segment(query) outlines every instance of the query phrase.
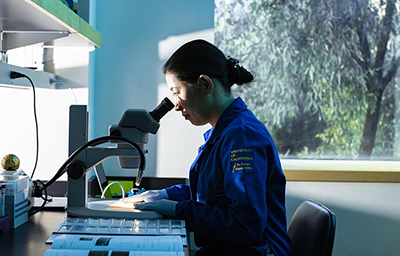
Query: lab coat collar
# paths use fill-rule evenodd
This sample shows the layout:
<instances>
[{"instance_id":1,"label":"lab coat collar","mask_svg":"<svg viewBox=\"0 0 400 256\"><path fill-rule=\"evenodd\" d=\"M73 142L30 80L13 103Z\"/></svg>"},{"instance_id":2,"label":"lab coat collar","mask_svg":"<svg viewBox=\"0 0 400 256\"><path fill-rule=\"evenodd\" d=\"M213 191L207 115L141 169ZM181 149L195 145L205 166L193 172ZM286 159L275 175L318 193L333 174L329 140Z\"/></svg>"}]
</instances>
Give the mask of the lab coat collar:
<instances>
[{"instance_id":1,"label":"lab coat collar","mask_svg":"<svg viewBox=\"0 0 400 256\"><path fill-rule=\"evenodd\" d=\"M221 134L223 134L224 130L232 120L236 118L237 114L248 108L244 101L239 97L234 100L222 114L218 120L216 125L215 128L212 128L206 131L203 135L204 138L206 142L205 145L214 143Z\"/></svg>"}]
</instances>

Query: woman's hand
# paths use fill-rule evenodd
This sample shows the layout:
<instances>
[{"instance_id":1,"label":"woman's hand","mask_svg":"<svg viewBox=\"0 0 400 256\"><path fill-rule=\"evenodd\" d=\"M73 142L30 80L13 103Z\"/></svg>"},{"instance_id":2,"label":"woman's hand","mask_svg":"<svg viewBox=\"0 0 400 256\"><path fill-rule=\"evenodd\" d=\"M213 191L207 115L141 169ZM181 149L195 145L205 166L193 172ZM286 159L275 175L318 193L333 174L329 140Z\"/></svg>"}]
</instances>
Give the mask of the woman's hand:
<instances>
[{"instance_id":1,"label":"woman's hand","mask_svg":"<svg viewBox=\"0 0 400 256\"><path fill-rule=\"evenodd\" d=\"M143 192L143 193L122 199L120 200L126 203L131 203L148 202L152 202L163 199L168 199L168 193L164 190L148 190L150 191Z\"/></svg>"},{"instance_id":2,"label":"woman's hand","mask_svg":"<svg viewBox=\"0 0 400 256\"><path fill-rule=\"evenodd\" d=\"M135 210L136 209L143 210L151 210L156 211L161 214L165 216L174 217L176 217L176 208L177 202L175 201L165 199L161 199L161 200L150 202L139 203L134 205Z\"/></svg>"}]
</instances>

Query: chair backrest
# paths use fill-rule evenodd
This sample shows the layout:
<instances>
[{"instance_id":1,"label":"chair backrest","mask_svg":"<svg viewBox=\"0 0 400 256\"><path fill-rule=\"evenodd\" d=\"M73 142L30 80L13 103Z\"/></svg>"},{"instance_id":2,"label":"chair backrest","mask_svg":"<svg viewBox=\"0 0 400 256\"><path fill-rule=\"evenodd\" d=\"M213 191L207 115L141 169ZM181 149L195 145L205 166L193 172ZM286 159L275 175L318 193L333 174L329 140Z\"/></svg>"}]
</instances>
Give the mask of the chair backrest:
<instances>
[{"instance_id":1,"label":"chair backrest","mask_svg":"<svg viewBox=\"0 0 400 256\"><path fill-rule=\"evenodd\" d=\"M328 256L332 255L333 244L335 235L336 221L335 215L326 207L320 203L310 200L306 200L296 210L289 226L288 233L292 240L294 248L294 256Z\"/></svg>"}]
</instances>

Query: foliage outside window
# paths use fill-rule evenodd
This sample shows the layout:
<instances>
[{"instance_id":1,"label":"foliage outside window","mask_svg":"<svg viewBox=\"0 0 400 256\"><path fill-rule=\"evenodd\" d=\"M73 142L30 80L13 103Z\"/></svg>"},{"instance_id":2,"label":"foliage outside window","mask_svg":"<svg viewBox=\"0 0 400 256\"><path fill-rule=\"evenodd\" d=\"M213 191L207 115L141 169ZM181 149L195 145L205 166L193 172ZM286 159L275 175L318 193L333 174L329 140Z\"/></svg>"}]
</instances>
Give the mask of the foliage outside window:
<instances>
[{"instance_id":1,"label":"foliage outside window","mask_svg":"<svg viewBox=\"0 0 400 256\"><path fill-rule=\"evenodd\" d=\"M215 43L226 53L240 60L242 65L252 71L256 76L255 82L246 87L235 87L234 93L241 96L259 119L265 123L274 138L280 155L285 158L330 159L400 159L400 128L399 121L400 79L398 69L400 62L400 28L399 11L400 5L398 1L356 0L277 0L273 1L257 0L215 0Z\"/></svg>"}]
</instances>

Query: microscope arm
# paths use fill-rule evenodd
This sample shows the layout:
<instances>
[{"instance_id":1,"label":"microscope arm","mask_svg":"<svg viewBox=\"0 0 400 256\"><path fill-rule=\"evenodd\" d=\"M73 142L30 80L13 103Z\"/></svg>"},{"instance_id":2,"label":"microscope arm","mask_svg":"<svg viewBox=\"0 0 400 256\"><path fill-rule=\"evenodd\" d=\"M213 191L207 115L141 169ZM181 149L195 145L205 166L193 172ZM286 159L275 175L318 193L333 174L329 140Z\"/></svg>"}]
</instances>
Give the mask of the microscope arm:
<instances>
[{"instance_id":1,"label":"microscope arm","mask_svg":"<svg viewBox=\"0 0 400 256\"><path fill-rule=\"evenodd\" d=\"M86 161L85 165L87 170L89 170L93 168L106 159L113 156L124 157L135 157L139 158L140 156L137 150L130 148L124 148L104 147L91 147L86 149ZM83 155L85 152L82 152Z\"/></svg>"},{"instance_id":2,"label":"microscope arm","mask_svg":"<svg viewBox=\"0 0 400 256\"><path fill-rule=\"evenodd\" d=\"M78 179L82 177L86 173L87 169L84 163L85 161L79 161L81 160L74 161L75 158L88 148L98 145L103 143L110 142L114 143L119 141L124 142L130 145L135 148L140 157L140 162L138 176L137 178L142 176L142 174L145 168L145 157L142 149L135 143L127 139L121 137L113 136L104 136L92 140L83 145L74 151L64 163L60 168L53 178L48 181L47 183L37 187L36 189L38 194L56 181L63 173L67 172L69 177L73 179ZM127 150L132 150L131 148ZM101 162L101 160L97 164Z\"/></svg>"},{"instance_id":3,"label":"microscope arm","mask_svg":"<svg viewBox=\"0 0 400 256\"><path fill-rule=\"evenodd\" d=\"M87 161L86 165L87 170L89 170L93 168L106 159L106 158L114 156L122 157L139 158L141 154L136 150L128 148L93 148L93 147L87 149ZM139 168L138 171L136 178L135 185L138 186L140 185L144 172L144 169ZM142 153L147 154L147 150ZM144 159L141 161L145 161Z\"/></svg>"}]
</instances>

